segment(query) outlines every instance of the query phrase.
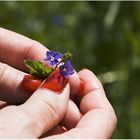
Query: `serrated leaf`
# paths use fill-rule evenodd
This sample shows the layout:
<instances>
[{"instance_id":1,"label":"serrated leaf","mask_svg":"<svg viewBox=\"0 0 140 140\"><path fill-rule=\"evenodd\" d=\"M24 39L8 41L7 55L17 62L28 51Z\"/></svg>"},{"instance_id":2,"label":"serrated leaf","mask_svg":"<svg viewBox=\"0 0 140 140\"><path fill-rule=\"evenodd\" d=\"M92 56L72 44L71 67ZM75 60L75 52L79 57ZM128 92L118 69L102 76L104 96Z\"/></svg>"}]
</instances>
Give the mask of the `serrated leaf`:
<instances>
[{"instance_id":1,"label":"serrated leaf","mask_svg":"<svg viewBox=\"0 0 140 140\"><path fill-rule=\"evenodd\" d=\"M25 65L29 68L29 70L30 74L36 76L40 78L44 78L43 79L47 78L50 73L52 72L53 68L52 67L48 67L44 66L44 64L39 61L34 61L30 59L26 59L28 60L24 60Z\"/></svg>"}]
</instances>

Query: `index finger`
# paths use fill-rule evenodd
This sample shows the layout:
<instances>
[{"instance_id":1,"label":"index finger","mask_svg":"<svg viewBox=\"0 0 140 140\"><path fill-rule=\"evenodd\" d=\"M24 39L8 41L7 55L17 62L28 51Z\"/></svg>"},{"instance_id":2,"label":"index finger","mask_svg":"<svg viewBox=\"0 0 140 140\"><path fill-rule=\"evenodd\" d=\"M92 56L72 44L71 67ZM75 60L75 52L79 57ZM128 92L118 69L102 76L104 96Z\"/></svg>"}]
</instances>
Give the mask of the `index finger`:
<instances>
[{"instance_id":1,"label":"index finger","mask_svg":"<svg viewBox=\"0 0 140 140\"><path fill-rule=\"evenodd\" d=\"M25 59L31 59L40 61L49 65L42 59L45 58L46 52L48 49L40 43L36 41L19 34L2 28L0 28L0 62L6 63L7 64L17 69L24 71L26 71L26 68L23 62L24 62ZM71 75L70 81L71 93L77 92L79 87L79 83L80 83L77 73L75 73L72 77ZM13 82L17 79L15 78L13 79L8 79ZM20 83L15 82L18 84L15 87L19 87L17 86L21 84ZM10 78L9 77L8 75L5 75L5 79L6 77ZM20 81L22 81L23 77L22 76ZM14 88L13 86L13 92L15 88ZM76 84L74 84L75 82L76 80ZM6 88L9 89L9 87ZM0 74L1 76L1 72ZM16 73L15 74L16 76Z\"/></svg>"},{"instance_id":2,"label":"index finger","mask_svg":"<svg viewBox=\"0 0 140 140\"><path fill-rule=\"evenodd\" d=\"M42 61L45 56L46 52L48 49L38 42L21 35L17 33L1 28L0 29L0 61L20 70L26 70L25 65L24 67L23 61L26 59L32 59Z\"/></svg>"}]
</instances>

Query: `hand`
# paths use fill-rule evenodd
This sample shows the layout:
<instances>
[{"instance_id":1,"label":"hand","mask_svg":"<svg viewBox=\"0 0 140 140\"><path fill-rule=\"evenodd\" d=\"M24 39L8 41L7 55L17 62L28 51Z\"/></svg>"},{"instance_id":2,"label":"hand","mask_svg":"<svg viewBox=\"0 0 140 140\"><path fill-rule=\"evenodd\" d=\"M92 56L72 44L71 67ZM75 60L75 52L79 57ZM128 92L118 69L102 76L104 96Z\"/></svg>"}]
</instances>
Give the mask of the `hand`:
<instances>
[{"instance_id":1,"label":"hand","mask_svg":"<svg viewBox=\"0 0 140 140\"><path fill-rule=\"evenodd\" d=\"M28 58L41 61L44 57L47 49L42 45L35 41L10 31L0 28L0 40L1 38L0 47L0 61L4 63L0 63L0 100L3 100L11 104L16 104L23 103L22 105L16 106L13 105L4 107L0 110L0 138L40 138L44 134L49 135L54 134L58 134L62 133L61 135L49 136L56 138L64 138L62 137L73 138L75 137L80 138L106 138L110 137L115 127L116 122L116 118L113 109L105 96L104 92L100 83L90 71L86 70L79 72L79 74L85 81L86 85L85 89L84 94L80 103L80 111L72 100L69 100L69 96L70 92L73 97L78 93L80 80L76 72L70 79L70 88L68 83L64 89L61 94L57 95L52 91L48 90L38 90L31 96L23 90L20 86L22 80L25 74L26 70L23 63L23 60ZM62 125L63 125L68 128L74 128L63 133ZM83 115L81 119L81 111ZM62 120L62 124L58 124ZM88 132L85 134L86 130Z\"/></svg>"},{"instance_id":2,"label":"hand","mask_svg":"<svg viewBox=\"0 0 140 140\"><path fill-rule=\"evenodd\" d=\"M77 74L84 79L85 83L85 89L82 95L82 98L78 97L80 101L80 112L83 114L81 118L78 122L75 128L72 129L60 135L52 136L49 138L78 138L82 139L83 138L85 139L90 138L94 139L101 138L101 139L106 138L110 138L116 126L117 120L116 116L113 109L111 105L107 99L102 86L100 82L92 72L86 69L84 69ZM71 122L67 122L67 126L71 126Z\"/></svg>"}]
</instances>

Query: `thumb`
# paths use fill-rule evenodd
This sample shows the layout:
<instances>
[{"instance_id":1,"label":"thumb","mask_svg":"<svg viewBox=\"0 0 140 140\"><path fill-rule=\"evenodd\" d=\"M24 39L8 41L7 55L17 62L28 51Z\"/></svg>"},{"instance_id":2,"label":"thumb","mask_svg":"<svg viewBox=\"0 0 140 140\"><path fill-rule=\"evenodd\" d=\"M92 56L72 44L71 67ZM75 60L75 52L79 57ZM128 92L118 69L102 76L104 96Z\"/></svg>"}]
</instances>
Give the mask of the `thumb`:
<instances>
[{"instance_id":1,"label":"thumb","mask_svg":"<svg viewBox=\"0 0 140 140\"><path fill-rule=\"evenodd\" d=\"M47 132L61 121L66 111L68 103L70 91L69 84L67 84L63 90L64 91L58 92L60 93L47 89L40 89L35 92L24 104L20 106L23 111L27 113L29 118L30 118L30 123L34 125L32 128L34 128L30 131L35 134L35 137L38 137Z\"/></svg>"}]
</instances>

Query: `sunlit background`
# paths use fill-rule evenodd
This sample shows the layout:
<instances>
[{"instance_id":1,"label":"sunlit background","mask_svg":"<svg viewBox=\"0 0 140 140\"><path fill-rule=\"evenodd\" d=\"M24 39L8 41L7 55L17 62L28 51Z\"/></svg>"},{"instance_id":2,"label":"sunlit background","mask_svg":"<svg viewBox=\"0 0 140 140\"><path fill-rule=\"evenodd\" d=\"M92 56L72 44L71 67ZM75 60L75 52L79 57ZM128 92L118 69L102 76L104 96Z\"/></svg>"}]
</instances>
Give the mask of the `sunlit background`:
<instances>
[{"instance_id":1,"label":"sunlit background","mask_svg":"<svg viewBox=\"0 0 140 140\"><path fill-rule=\"evenodd\" d=\"M73 63L74 66L77 71L84 67L91 69L101 80L105 89L107 96L114 108L118 117L118 126L112 138L140 138L140 2L0 2L0 26L27 36L40 42L49 48L63 53L68 50L74 54Z\"/></svg>"}]
</instances>

